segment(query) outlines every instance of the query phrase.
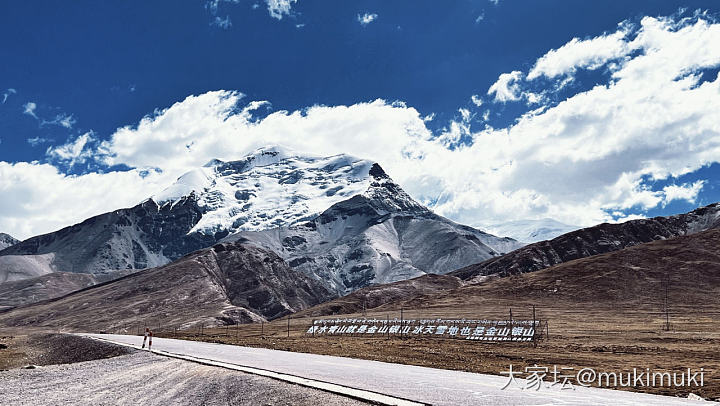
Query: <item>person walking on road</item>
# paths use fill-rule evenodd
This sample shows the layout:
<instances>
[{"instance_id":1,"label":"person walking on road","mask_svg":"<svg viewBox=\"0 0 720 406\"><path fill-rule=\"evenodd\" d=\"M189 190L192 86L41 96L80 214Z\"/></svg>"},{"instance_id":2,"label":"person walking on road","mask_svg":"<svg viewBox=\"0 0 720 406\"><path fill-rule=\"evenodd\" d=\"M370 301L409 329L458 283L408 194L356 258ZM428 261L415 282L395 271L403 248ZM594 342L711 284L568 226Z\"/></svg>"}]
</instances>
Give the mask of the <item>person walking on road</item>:
<instances>
[{"instance_id":1,"label":"person walking on road","mask_svg":"<svg viewBox=\"0 0 720 406\"><path fill-rule=\"evenodd\" d=\"M147 327L146 326L145 332L142 348L143 350L145 347L147 341L148 345L148 350L150 350L152 345L152 338L153 334L151 330ZM148 340L149 337L149 342Z\"/></svg>"}]
</instances>

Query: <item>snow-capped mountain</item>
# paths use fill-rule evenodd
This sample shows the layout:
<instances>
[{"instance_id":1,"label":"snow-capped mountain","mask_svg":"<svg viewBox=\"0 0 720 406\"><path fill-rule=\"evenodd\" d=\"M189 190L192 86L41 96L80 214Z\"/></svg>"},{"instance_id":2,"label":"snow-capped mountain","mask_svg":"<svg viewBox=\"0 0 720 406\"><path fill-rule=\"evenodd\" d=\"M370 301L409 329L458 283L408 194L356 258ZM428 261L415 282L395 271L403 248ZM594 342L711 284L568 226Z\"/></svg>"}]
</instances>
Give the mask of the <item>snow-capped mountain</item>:
<instances>
[{"instance_id":1,"label":"snow-capped mountain","mask_svg":"<svg viewBox=\"0 0 720 406\"><path fill-rule=\"evenodd\" d=\"M369 185L368 172L374 162L353 157L345 154L326 157L299 155L276 146L258 150L241 160L230 162L215 160L180 177L175 184L151 198L161 207L171 206L192 195L203 216L189 232L210 235L216 233L230 233L240 230L262 230L309 220L333 204L365 191Z\"/></svg>"},{"instance_id":2,"label":"snow-capped mountain","mask_svg":"<svg viewBox=\"0 0 720 406\"><path fill-rule=\"evenodd\" d=\"M212 246L231 234L245 232L268 236L264 247L276 252L291 265L320 282L331 291L341 294L374 283L392 282L428 273L443 273L508 252L521 246L517 241L493 236L438 216L414 200L389 178L378 164L346 155L323 157L295 154L277 147L258 150L240 160L229 162L215 160L182 176L171 186L134 207L100 215L56 232L32 238L0 252L0 270L7 270L0 281L25 279L59 271L100 274L106 279L116 272L161 266L193 251Z\"/></svg>"},{"instance_id":3,"label":"snow-capped mountain","mask_svg":"<svg viewBox=\"0 0 720 406\"><path fill-rule=\"evenodd\" d=\"M480 227L487 232L496 235L509 237L521 242L528 243L532 243L540 241L549 240L561 235L582 228L577 226L568 225L549 218L537 220L520 220L497 224L485 227Z\"/></svg>"},{"instance_id":4,"label":"snow-capped mountain","mask_svg":"<svg viewBox=\"0 0 720 406\"><path fill-rule=\"evenodd\" d=\"M387 283L412 278L429 273L443 274L473 263L501 255L523 245L509 238L499 238L467 226L460 225L435 214L414 200L395 183L377 163L369 171L371 181L366 191L334 205L312 220L298 225L261 231L243 231L230 236L226 241L245 241L276 252L293 267L312 277L340 296L374 283Z\"/></svg>"},{"instance_id":5,"label":"snow-capped mountain","mask_svg":"<svg viewBox=\"0 0 720 406\"><path fill-rule=\"evenodd\" d=\"M0 250L2 250L6 248L16 244L20 242L20 241L9 235L4 233L0 233Z\"/></svg>"},{"instance_id":6,"label":"snow-capped mountain","mask_svg":"<svg viewBox=\"0 0 720 406\"><path fill-rule=\"evenodd\" d=\"M190 252L211 246L230 233L242 230L257 230L293 224L313 218L329 206L366 190L370 182L369 171L374 163L347 155L323 157L294 154L277 146L258 150L237 161L227 162L215 160L182 176L170 187L132 208L118 210L91 218L79 224L51 233L35 237L0 252L0 282L34 277L57 271L100 274L119 270L148 268L163 265Z\"/></svg>"}]
</instances>

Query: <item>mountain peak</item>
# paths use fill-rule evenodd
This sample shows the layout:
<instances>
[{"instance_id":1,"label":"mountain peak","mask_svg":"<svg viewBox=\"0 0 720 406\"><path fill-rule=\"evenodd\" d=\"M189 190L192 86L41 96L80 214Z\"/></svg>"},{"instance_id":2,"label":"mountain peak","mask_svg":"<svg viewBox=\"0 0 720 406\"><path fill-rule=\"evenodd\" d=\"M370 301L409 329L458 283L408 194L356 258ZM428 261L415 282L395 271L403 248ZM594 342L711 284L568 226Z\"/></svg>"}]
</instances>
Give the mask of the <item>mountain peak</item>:
<instances>
[{"instance_id":1,"label":"mountain peak","mask_svg":"<svg viewBox=\"0 0 720 406\"><path fill-rule=\"evenodd\" d=\"M0 233L0 250L1 250L16 244L21 242L8 234L4 233Z\"/></svg>"},{"instance_id":2,"label":"mountain peak","mask_svg":"<svg viewBox=\"0 0 720 406\"><path fill-rule=\"evenodd\" d=\"M381 179L388 179L390 178L380 165L376 163L374 163L370 169L369 174L371 176L376 179L380 180Z\"/></svg>"},{"instance_id":3,"label":"mountain peak","mask_svg":"<svg viewBox=\"0 0 720 406\"><path fill-rule=\"evenodd\" d=\"M188 172L180 177L174 184L151 198L161 206L175 204L184 198L193 198L203 216L191 231L203 234L213 234L217 232L235 232L241 230L258 230L293 224L313 218L332 205L353 196L365 193L376 183L390 180L381 168L371 161L344 154L323 157L309 154L301 154L279 146L269 146L254 151L238 160L228 161L213 159L202 167Z\"/></svg>"}]
</instances>

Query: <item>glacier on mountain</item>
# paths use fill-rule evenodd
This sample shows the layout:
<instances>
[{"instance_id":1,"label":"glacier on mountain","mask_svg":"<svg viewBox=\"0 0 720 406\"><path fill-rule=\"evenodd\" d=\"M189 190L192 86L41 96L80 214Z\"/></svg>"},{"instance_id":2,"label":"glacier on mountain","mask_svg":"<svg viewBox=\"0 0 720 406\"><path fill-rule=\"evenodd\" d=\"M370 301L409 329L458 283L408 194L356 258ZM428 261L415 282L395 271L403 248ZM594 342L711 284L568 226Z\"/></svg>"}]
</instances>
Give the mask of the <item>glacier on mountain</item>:
<instances>
[{"instance_id":1,"label":"glacier on mountain","mask_svg":"<svg viewBox=\"0 0 720 406\"><path fill-rule=\"evenodd\" d=\"M260 230L293 224L310 219L332 205L351 196L364 192L369 186L368 172L373 162L344 154L326 157L295 154L281 147L261 148L241 160L228 162L213 160L204 166L186 173L168 188L151 198L161 207L176 204L180 199L193 195L203 216L189 233L213 234L217 232L230 233L240 230Z\"/></svg>"}]
</instances>

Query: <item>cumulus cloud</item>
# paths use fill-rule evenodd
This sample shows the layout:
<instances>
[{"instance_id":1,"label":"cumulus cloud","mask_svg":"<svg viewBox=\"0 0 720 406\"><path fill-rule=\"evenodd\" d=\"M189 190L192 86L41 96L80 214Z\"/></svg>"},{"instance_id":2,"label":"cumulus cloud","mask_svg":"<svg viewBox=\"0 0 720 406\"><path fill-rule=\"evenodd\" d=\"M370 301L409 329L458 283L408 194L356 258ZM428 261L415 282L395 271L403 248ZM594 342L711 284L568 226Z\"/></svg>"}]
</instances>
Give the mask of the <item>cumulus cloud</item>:
<instances>
[{"instance_id":1,"label":"cumulus cloud","mask_svg":"<svg viewBox=\"0 0 720 406\"><path fill-rule=\"evenodd\" d=\"M357 21L363 26L367 25L371 23L377 19L378 15L373 13L369 13L365 12L367 13L357 15Z\"/></svg>"},{"instance_id":2,"label":"cumulus cloud","mask_svg":"<svg viewBox=\"0 0 720 406\"><path fill-rule=\"evenodd\" d=\"M670 202L676 200L684 200L690 202L695 202L699 193L704 185L705 181L703 179L692 183L687 183L680 185L673 184L665 186L663 190L664 197L663 201L663 205L666 205Z\"/></svg>"},{"instance_id":3,"label":"cumulus cloud","mask_svg":"<svg viewBox=\"0 0 720 406\"><path fill-rule=\"evenodd\" d=\"M283 16L291 14L293 4L297 3L297 0L266 0L268 11L271 17L281 20Z\"/></svg>"},{"instance_id":4,"label":"cumulus cloud","mask_svg":"<svg viewBox=\"0 0 720 406\"><path fill-rule=\"evenodd\" d=\"M552 92L581 69L598 69L603 57L613 66L608 80L552 103L545 98L506 128L471 128L473 113L464 108L446 129L435 134L426 127L426 117L409 105L378 100L344 106L313 106L297 111L267 111L268 102L248 102L240 92L218 91L195 95L141 119L138 123L118 129L103 143L80 137L48 151L58 161L70 162L93 158L108 166L127 165L132 171L66 176L47 163L0 164L0 194L11 197L0 202L0 228L24 237L60 225L84 219L89 215L136 203L167 186L177 176L214 158L232 160L266 144L280 144L296 150L322 154L348 153L378 161L411 195L453 220L473 225L494 224L512 220L551 217L565 223L586 226L601 222L637 218L645 211L678 200L695 202L705 183L702 179L686 182L681 177L720 160L720 77L712 70L720 66L720 48L711 46L720 42L720 25L699 17L694 19L646 18L631 30L620 25L617 36L632 52L620 58L582 55L554 70L538 62L555 58L550 51L529 69L545 66L535 79L528 79L529 73L515 70L489 93L500 101L524 98L535 80L551 80L547 92ZM71 193L91 200L88 208ZM50 200L34 190L48 190Z\"/></svg>"},{"instance_id":5,"label":"cumulus cloud","mask_svg":"<svg viewBox=\"0 0 720 406\"><path fill-rule=\"evenodd\" d=\"M61 172L53 165L34 162L9 163L0 161L0 194L6 198L0 199L0 228L19 238L25 238L58 229L112 209L131 206L137 204L139 195L148 196L164 186L169 180L156 173L147 174L139 170L122 172L93 173L82 175L67 175Z\"/></svg>"},{"instance_id":6,"label":"cumulus cloud","mask_svg":"<svg viewBox=\"0 0 720 406\"><path fill-rule=\"evenodd\" d=\"M137 125L120 128L99 147L106 165L124 164L133 167L156 167L179 174L188 169L202 165L213 158L235 159L255 149L268 144L280 144L299 151L314 151L321 154L347 153L371 156L380 154L384 149L394 149L400 157L409 138L415 140L428 139L431 135L419 113L414 109L398 104L390 104L380 100L348 106L313 106L300 111L276 111L259 120L254 114L268 102L252 102L242 105L242 93L228 91L216 91L190 97L141 120ZM387 134L385 141L379 143L378 134Z\"/></svg>"},{"instance_id":7,"label":"cumulus cloud","mask_svg":"<svg viewBox=\"0 0 720 406\"><path fill-rule=\"evenodd\" d=\"M520 71L513 71L513 72L501 74L498 79L489 89L487 93L489 95L494 95L495 100L500 102L515 101L519 100L521 95L520 87L518 81L522 80L523 73Z\"/></svg>"},{"instance_id":8,"label":"cumulus cloud","mask_svg":"<svg viewBox=\"0 0 720 406\"><path fill-rule=\"evenodd\" d=\"M627 33L623 31L618 31L614 33L600 36L591 39L583 40L576 38L555 50L551 50L538 60L528 74L527 79L532 80L544 75L549 78L553 78L557 76L572 73L578 68L595 69L603 66L610 60L616 59L628 54L632 49L630 44L625 39Z\"/></svg>"},{"instance_id":9,"label":"cumulus cloud","mask_svg":"<svg viewBox=\"0 0 720 406\"><path fill-rule=\"evenodd\" d=\"M480 107L481 107L483 103L482 98L478 95L472 95L471 97L471 101L475 106Z\"/></svg>"}]
</instances>

